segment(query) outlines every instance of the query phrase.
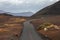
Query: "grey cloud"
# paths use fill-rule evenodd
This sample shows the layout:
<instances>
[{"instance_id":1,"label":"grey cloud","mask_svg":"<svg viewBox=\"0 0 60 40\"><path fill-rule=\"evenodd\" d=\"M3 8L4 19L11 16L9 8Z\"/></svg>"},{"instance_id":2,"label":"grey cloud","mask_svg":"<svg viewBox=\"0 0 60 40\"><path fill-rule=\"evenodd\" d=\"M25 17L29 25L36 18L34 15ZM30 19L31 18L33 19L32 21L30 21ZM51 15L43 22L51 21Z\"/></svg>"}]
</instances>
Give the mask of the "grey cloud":
<instances>
[{"instance_id":1,"label":"grey cloud","mask_svg":"<svg viewBox=\"0 0 60 40\"><path fill-rule=\"evenodd\" d=\"M27 3L16 5L10 4L12 3L5 2L1 3L0 8L0 10L2 10L10 12L20 12L31 11L36 12L41 9L55 2L56 1L51 2L48 0L46 0L46 1L38 3L28 3L27 5Z\"/></svg>"}]
</instances>

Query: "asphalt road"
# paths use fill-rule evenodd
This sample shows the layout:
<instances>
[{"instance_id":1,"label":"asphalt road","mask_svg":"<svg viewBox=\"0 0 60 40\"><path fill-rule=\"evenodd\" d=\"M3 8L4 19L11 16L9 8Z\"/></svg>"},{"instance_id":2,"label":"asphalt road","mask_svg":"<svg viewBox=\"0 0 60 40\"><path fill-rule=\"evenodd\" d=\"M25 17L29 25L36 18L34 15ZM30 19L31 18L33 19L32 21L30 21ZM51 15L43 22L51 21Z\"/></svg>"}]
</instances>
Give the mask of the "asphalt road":
<instances>
[{"instance_id":1,"label":"asphalt road","mask_svg":"<svg viewBox=\"0 0 60 40\"><path fill-rule=\"evenodd\" d=\"M28 21L24 23L24 27L20 40L43 40L37 33L34 28L32 24L30 23L28 22L30 21Z\"/></svg>"}]
</instances>

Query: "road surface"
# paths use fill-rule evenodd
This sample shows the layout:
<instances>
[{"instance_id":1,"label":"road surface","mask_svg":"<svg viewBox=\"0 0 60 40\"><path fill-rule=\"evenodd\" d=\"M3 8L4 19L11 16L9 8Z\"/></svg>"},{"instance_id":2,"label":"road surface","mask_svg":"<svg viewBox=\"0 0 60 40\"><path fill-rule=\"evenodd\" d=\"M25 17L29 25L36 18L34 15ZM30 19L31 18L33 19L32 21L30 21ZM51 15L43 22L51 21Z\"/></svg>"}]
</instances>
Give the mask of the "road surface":
<instances>
[{"instance_id":1,"label":"road surface","mask_svg":"<svg viewBox=\"0 0 60 40\"><path fill-rule=\"evenodd\" d=\"M32 24L28 21L26 22L24 22L24 27L20 40L43 40L37 33L34 28Z\"/></svg>"}]
</instances>

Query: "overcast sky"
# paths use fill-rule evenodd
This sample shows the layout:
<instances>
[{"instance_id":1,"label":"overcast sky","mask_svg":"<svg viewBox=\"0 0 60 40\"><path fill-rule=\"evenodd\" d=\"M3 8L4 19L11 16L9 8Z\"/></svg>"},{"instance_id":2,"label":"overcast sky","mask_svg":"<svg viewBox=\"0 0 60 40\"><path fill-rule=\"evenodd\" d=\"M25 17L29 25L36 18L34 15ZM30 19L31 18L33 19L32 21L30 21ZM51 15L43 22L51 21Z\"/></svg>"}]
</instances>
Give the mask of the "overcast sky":
<instances>
[{"instance_id":1,"label":"overcast sky","mask_svg":"<svg viewBox=\"0 0 60 40\"><path fill-rule=\"evenodd\" d=\"M0 0L0 10L4 10L5 11L14 13L25 12L36 12L41 9L45 7L54 3L58 1L59 0Z\"/></svg>"}]
</instances>

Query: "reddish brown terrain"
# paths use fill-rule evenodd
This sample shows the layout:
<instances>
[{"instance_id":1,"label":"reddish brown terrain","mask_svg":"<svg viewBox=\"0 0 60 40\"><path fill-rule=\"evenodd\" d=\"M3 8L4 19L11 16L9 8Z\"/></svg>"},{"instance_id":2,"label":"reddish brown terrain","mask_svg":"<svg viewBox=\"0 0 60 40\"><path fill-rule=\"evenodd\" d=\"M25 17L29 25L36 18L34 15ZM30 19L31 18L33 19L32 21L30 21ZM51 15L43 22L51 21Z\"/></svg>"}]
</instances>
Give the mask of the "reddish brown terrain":
<instances>
[{"instance_id":1,"label":"reddish brown terrain","mask_svg":"<svg viewBox=\"0 0 60 40\"><path fill-rule=\"evenodd\" d=\"M48 22L56 25L60 28L60 20L60 16L51 16L47 17L43 17L43 19L36 19L31 22L34 26L36 28L37 32L42 34L46 36L46 35L53 40L60 40L60 30L59 28L59 30L54 29L51 31L52 30L44 31L43 29L39 30L37 30L37 27L43 23Z\"/></svg>"},{"instance_id":2,"label":"reddish brown terrain","mask_svg":"<svg viewBox=\"0 0 60 40\"><path fill-rule=\"evenodd\" d=\"M21 35L23 28L23 22L26 21L26 18L21 17L23 18L19 17L17 17L4 15L0 15L0 40L18 40Z\"/></svg>"}]
</instances>

